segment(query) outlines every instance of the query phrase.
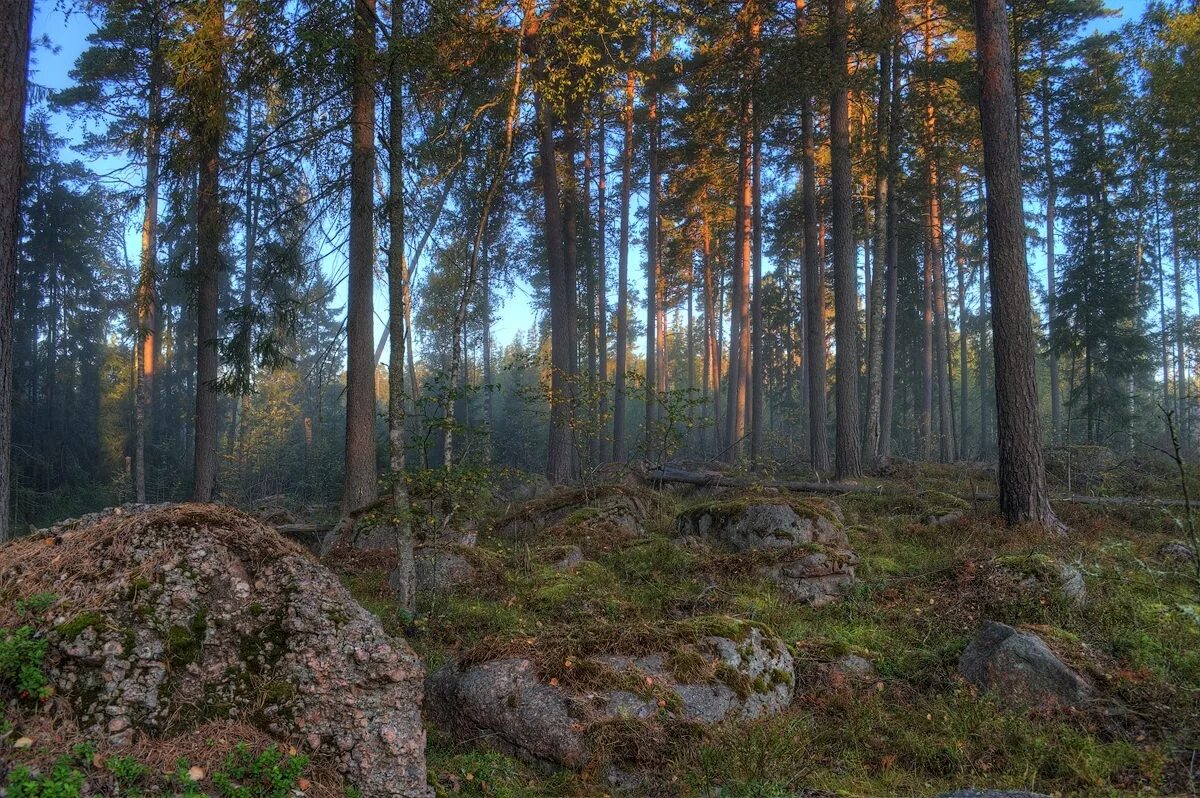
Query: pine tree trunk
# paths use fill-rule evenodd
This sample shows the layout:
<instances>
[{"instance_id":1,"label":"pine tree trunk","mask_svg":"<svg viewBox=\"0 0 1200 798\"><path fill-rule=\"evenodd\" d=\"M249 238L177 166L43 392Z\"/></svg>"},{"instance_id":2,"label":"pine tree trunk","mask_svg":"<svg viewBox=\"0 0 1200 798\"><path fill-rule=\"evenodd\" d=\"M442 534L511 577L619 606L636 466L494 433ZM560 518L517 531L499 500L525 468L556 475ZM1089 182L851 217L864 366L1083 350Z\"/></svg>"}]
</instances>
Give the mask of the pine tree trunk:
<instances>
[{"instance_id":1,"label":"pine tree trunk","mask_svg":"<svg viewBox=\"0 0 1200 798\"><path fill-rule=\"evenodd\" d=\"M572 310L569 298L575 287L569 277L564 244L563 208L561 203L553 127L553 112L538 90L535 95L540 124L539 163L544 209L544 231L550 286L551 332L551 369L550 424L547 467L547 476L552 484L570 483L577 478L578 472L571 407L570 383L574 370L572 363L575 356L569 323Z\"/></svg>"},{"instance_id":2,"label":"pine tree trunk","mask_svg":"<svg viewBox=\"0 0 1200 798\"><path fill-rule=\"evenodd\" d=\"M0 0L0 543L11 538L10 524L13 342L16 286L17 246L23 157L22 148L28 59L30 45L32 6L31 0Z\"/></svg>"},{"instance_id":3,"label":"pine tree trunk","mask_svg":"<svg viewBox=\"0 0 1200 798\"><path fill-rule=\"evenodd\" d=\"M874 241L875 269L868 282L869 292L869 313L867 359L868 376L867 393L867 411L862 456L864 469L869 472L878 470L880 451L883 375L883 325L884 309L883 286L887 273L887 228L890 158L889 143L893 22L893 12L889 0L882 0L880 7L881 24L884 32L884 42L879 55L879 99L876 121L875 146Z\"/></svg>"},{"instance_id":4,"label":"pine tree trunk","mask_svg":"<svg viewBox=\"0 0 1200 798\"><path fill-rule=\"evenodd\" d=\"M225 88L222 71L221 41L224 36L224 0L209 0L201 36L208 52L203 74L205 101L211 103L207 118L196 133L199 179L197 197L197 356L193 502L212 502L215 487L217 463L218 413L217 393L213 384L218 377L218 318L221 223L220 168L221 131L224 125Z\"/></svg>"},{"instance_id":5,"label":"pine tree trunk","mask_svg":"<svg viewBox=\"0 0 1200 798\"><path fill-rule=\"evenodd\" d=\"M375 175L375 100L374 85L375 51L375 0L355 0L353 81L352 86L349 263L347 330L346 436L343 511L349 513L365 506L376 498L375 414L376 408L373 344L373 305L374 235L373 182Z\"/></svg>"},{"instance_id":6,"label":"pine tree trunk","mask_svg":"<svg viewBox=\"0 0 1200 798\"><path fill-rule=\"evenodd\" d=\"M625 434L626 380L628 340L628 269L630 238L631 191L633 148L633 114L635 85L633 72L629 71L626 77L626 100L623 114L624 136L622 155L622 176L620 200L620 214L616 348L615 358L612 461L624 462L626 458Z\"/></svg>"},{"instance_id":7,"label":"pine tree trunk","mask_svg":"<svg viewBox=\"0 0 1200 798\"><path fill-rule=\"evenodd\" d=\"M651 462L655 461L657 448L656 443L658 420L657 394L659 382L660 287L660 268L658 238L658 202L659 198L658 141L657 131L658 121L657 94L653 86L654 76L650 76L651 85L647 102L647 126L649 138L648 155L649 184L647 206L646 264L647 286L645 423L645 455ZM651 18L649 45L652 64L656 60L657 34L655 23Z\"/></svg>"},{"instance_id":8,"label":"pine tree trunk","mask_svg":"<svg viewBox=\"0 0 1200 798\"><path fill-rule=\"evenodd\" d=\"M136 502L146 503L146 463L147 427L153 428L154 379L159 358L160 342L158 330L157 248L161 107L163 72L162 58L156 29L153 38L147 102L146 149L146 170L139 279L137 290L138 337L139 343L135 416L134 483Z\"/></svg>"},{"instance_id":9,"label":"pine tree trunk","mask_svg":"<svg viewBox=\"0 0 1200 798\"><path fill-rule=\"evenodd\" d=\"M987 220L993 311L999 458L998 499L1001 510L1010 523L1034 522L1056 531L1063 528L1050 506L1043 466L1035 366L1035 344L1032 326L1025 248L1024 210L1020 172L1019 125L1016 94L1013 86L1007 12L1004 0L975 0L984 168L987 187Z\"/></svg>"},{"instance_id":10,"label":"pine tree trunk","mask_svg":"<svg viewBox=\"0 0 1200 798\"><path fill-rule=\"evenodd\" d=\"M595 262L596 274L596 345L598 361L597 412L595 423L597 448L594 454L594 460L597 465L605 460L610 450L606 443L602 421L609 413L608 392L608 332L606 240L607 220L606 130L603 104L599 113L597 137L597 200Z\"/></svg>"},{"instance_id":11,"label":"pine tree trunk","mask_svg":"<svg viewBox=\"0 0 1200 798\"><path fill-rule=\"evenodd\" d=\"M1056 349L1057 305L1056 254L1056 234L1057 186L1053 156L1050 117L1050 104L1049 71L1044 46L1041 56L1041 130L1043 166L1046 185L1045 207L1046 215L1045 222L1048 332L1051 343L1049 353L1049 368L1051 411L1051 439L1057 441L1061 432L1061 404L1058 355Z\"/></svg>"},{"instance_id":12,"label":"pine tree trunk","mask_svg":"<svg viewBox=\"0 0 1200 798\"><path fill-rule=\"evenodd\" d=\"M835 308L836 438L835 476L840 479L855 478L861 475L858 383L859 375L857 278L854 255L852 193L853 184L849 132L847 56L848 21L846 0L830 0L830 22L829 41L833 86L830 99L830 113L833 263Z\"/></svg>"},{"instance_id":13,"label":"pine tree trunk","mask_svg":"<svg viewBox=\"0 0 1200 798\"><path fill-rule=\"evenodd\" d=\"M752 332L752 367L750 383L750 461L757 467L762 451L762 430L764 407L764 368L762 290L762 210L761 203L762 137L756 121L753 149L752 214L753 242L752 249L752 276L753 286L751 316Z\"/></svg>"},{"instance_id":14,"label":"pine tree trunk","mask_svg":"<svg viewBox=\"0 0 1200 798\"><path fill-rule=\"evenodd\" d=\"M702 214L702 248L704 295L705 337L704 362L704 393L711 411L710 423L704 432L711 428L713 433L715 448L719 447L720 409L720 360L717 339L717 329L719 325L719 313L716 306L716 283L713 266L711 230L709 226L707 210Z\"/></svg>"},{"instance_id":15,"label":"pine tree trunk","mask_svg":"<svg viewBox=\"0 0 1200 798\"><path fill-rule=\"evenodd\" d=\"M883 394L880 417L880 459L885 461L890 457L894 400L896 332L896 322L898 306L898 178L899 170L898 160L901 111L900 95L901 91L900 48L894 47L892 53L890 118L888 136L889 140L888 149L892 155L889 159L890 186L887 209L887 232L886 271L887 275L886 302L883 354Z\"/></svg>"},{"instance_id":16,"label":"pine tree trunk","mask_svg":"<svg viewBox=\"0 0 1200 798\"><path fill-rule=\"evenodd\" d=\"M748 382L746 378L750 355L750 293L752 197L751 188L753 132L751 125L751 108L748 98L743 102L734 224L735 236L731 309L729 363L726 415L726 438L725 461L733 463L739 460L745 431L747 390Z\"/></svg>"}]
</instances>

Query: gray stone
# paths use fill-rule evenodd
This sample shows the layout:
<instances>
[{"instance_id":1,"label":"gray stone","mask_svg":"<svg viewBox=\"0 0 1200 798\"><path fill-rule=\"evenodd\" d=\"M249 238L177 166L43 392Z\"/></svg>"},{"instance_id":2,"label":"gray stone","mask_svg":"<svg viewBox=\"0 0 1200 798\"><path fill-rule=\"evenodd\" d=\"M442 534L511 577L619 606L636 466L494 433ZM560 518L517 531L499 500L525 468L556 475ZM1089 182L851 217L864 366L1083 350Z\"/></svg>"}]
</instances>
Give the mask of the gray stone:
<instances>
[{"instance_id":1,"label":"gray stone","mask_svg":"<svg viewBox=\"0 0 1200 798\"><path fill-rule=\"evenodd\" d=\"M426 710L429 720L458 740L478 742L535 764L581 768L593 761L588 746L589 730L609 721L630 719L653 724L666 715L712 725L732 718L752 719L784 711L791 702L794 686L794 661L785 644L751 627L741 640L712 636L684 648L707 666L698 677L689 675L689 681L677 680L669 667L672 657L661 651L640 656L608 655L592 657L589 662L611 670L613 686L578 690L540 679L533 662L527 659L495 660L463 668L453 661L426 679ZM644 690L626 685L645 685Z\"/></svg>"},{"instance_id":2,"label":"gray stone","mask_svg":"<svg viewBox=\"0 0 1200 798\"><path fill-rule=\"evenodd\" d=\"M55 688L54 702L67 702L85 734L111 735L113 744L131 743L135 733L158 736L190 731L197 717L209 717L219 707L223 716L252 725L269 735L329 761L365 798L426 798L425 735L420 714L423 668L405 641L387 636L377 618L354 601L335 575L273 529L243 512L215 505L183 504L120 508L46 530L58 543L21 556L19 567L6 562L10 547L0 548L0 562L17 596L51 592L60 598L55 627L47 630L46 672Z\"/></svg>"},{"instance_id":3,"label":"gray stone","mask_svg":"<svg viewBox=\"0 0 1200 798\"><path fill-rule=\"evenodd\" d=\"M584 555L582 549L578 546L574 545L570 545L561 550L560 555L550 566L556 570L565 572L574 571L584 560Z\"/></svg>"},{"instance_id":4,"label":"gray stone","mask_svg":"<svg viewBox=\"0 0 1200 798\"><path fill-rule=\"evenodd\" d=\"M448 592L461 585L473 582L477 579L477 572L468 557L452 548L432 545L418 547L415 551L416 581L418 590L430 592Z\"/></svg>"},{"instance_id":5,"label":"gray stone","mask_svg":"<svg viewBox=\"0 0 1200 798\"><path fill-rule=\"evenodd\" d=\"M989 690L1014 703L1024 705L1082 707L1094 696L1094 689L1086 680L1063 663L1038 636L987 620L961 655L957 669L967 681L981 689Z\"/></svg>"},{"instance_id":6,"label":"gray stone","mask_svg":"<svg viewBox=\"0 0 1200 798\"><path fill-rule=\"evenodd\" d=\"M534 663L526 659L503 659L483 663L461 671L453 660L427 679L427 707L432 720L461 739L476 739L488 734L485 742L526 761L581 768L585 763L585 748L581 725L573 714L572 702L564 690L538 681Z\"/></svg>"},{"instance_id":7,"label":"gray stone","mask_svg":"<svg viewBox=\"0 0 1200 798\"><path fill-rule=\"evenodd\" d=\"M1021 790L1000 790L967 788L941 794L936 798L1050 798L1049 795Z\"/></svg>"},{"instance_id":8,"label":"gray stone","mask_svg":"<svg viewBox=\"0 0 1200 798\"><path fill-rule=\"evenodd\" d=\"M1179 563L1190 563L1195 559L1195 555L1190 546L1182 542L1177 541L1173 541L1162 544L1158 550L1158 556L1162 559Z\"/></svg>"},{"instance_id":9,"label":"gray stone","mask_svg":"<svg viewBox=\"0 0 1200 798\"><path fill-rule=\"evenodd\" d=\"M834 601L854 584L857 558L849 548L840 509L834 502L823 500L795 503L766 497L706 503L685 511L676 519L677 540L692 547L698 542L712 542L724 548L740 552L769 551L777 555L772 561L757 568L757 574L776 583L786 595L798 601L819 605Z\"/></svg>"},{"instance_id":10,"label":"gray stone","mask_svg":"<svg viewBox=\"0 0 1200 798\"><path fill-rule=\"evenodd\" d=\"M718 540L736 551L757 551L771 549L788 549L811 543L846 547L847 541L841 525L840 510L831 502L813 503L807 512L800 514L790 503L765 499L708 503L685 511L678 516L676 524L678 535L694 535Z\"/></svg>"}]
</instances>

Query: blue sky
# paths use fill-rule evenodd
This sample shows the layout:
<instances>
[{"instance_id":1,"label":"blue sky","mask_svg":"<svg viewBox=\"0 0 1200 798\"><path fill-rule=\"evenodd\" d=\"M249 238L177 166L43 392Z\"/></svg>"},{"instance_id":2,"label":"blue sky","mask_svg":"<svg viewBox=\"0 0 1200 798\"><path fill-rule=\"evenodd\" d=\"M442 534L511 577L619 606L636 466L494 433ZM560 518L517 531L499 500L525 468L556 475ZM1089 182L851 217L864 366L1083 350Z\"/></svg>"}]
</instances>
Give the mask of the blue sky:
<instances>
[{"instance_id":1,"label":"blue sky","mask_svg":"<svg viewBox=\"0 0 1200 798\"><path fill-rule=\"evenodd\" d=\"M86 37L94 29L91 21L84 14L64 12L61 0L37 2L33 25L35 45L31 67L31 82L48 89L60 89L71 85L69 73L76 59L86 46ZM492 339L502 345L537 323L529 299L529 285L519 281L512 296L508 297L498 312ZM1144 0L1131 0L1119 5L1111 4L1117 14L1094 24L1094 30L1107 31L1141 15L1145 5ZM96 173L114 173L114 179L141 180L138 175L120 170L126 164L118 158L99 159L84 159ZM635 245L631 254L630 282L637 287L644 282L643 259L645 250ZM70 142L78 140L79 128L62 114L53 120L53 128ZM1029 251L1030 267L1036 279L1044 284L1045 253L1037 248ZM386 309L386 286L378 283L376 289L377 341L385 323L380 311ZM139 245L135 217L131 216L127 234L130 252L136 253ZM331 276L344 274L344 265L339 256L324 265ZM418 280L428 264L417 264ZM338 293L344 303L344 287ZM769 272L772 267L768 261L764 269ZM610 296L610 307L615 303L615 296ZM609 273L615 272L615 258Z\"/></svg>"}]
</instances>

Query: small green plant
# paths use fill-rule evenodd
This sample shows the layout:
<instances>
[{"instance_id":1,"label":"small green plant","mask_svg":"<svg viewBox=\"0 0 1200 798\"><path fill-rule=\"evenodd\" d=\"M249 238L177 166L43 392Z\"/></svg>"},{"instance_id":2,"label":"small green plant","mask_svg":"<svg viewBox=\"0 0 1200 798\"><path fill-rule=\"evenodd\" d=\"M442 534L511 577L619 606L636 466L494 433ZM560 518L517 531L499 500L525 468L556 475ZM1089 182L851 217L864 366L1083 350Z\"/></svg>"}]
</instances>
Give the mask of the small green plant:
<instances>
[{"instance_id":1,"label":"small green plant","mask_svg":"<svg viewBox=\"0 0 1200 798\"><path fill-rule=\"evenodd\" d=\"M51 592L40 592L23 599L20 599L15 602L15 607L18 613L23 616L38 613L47 609L57 601L58 596Z\"/></svg>"},{"instance_id":2,"label":"small green plant","mask_svg":"<svg viewBox=\"0 0 1200 798\"><path fill-rule=\"evenodd\" d=\"M189 761L183 757L176 761L176 772L170 780L172 795L176 798L207 798L207 794L193 778Z\"/></svg>"},{"instance_id":3,"label":"small green plant","mask_svg":"<svg viewBox=\"0 0 1200 798\"><path fill-rule=\"evenodd\" d=\"M50 693L48 681L42 669L47 646L46 640L42 638L29 626L23 626L14 631L0 628L0 683L14 689L20 697L28 699L45 699Z\"/></svg>"},{"instance_id":4,"label":"small green plant","mask_svg":"<svg viewBox=\"0 0 1200 798\"><path fill-rule=\"evenodd\" d=\"M82 742L74 745L71 750L71 756L75 763L81 766L90 766L95 758L96 754L96 749L94 744L90 742Z\"/></svg>"},{"instance_id":5,"label":"small green plant","mask_svg":"<svg viewBox=\"0 0 1200 798\"><path fill-rule=\"evenodd\" d=\"M220 769L213 773L212 781L221 798L287 798L308 763L308 757L304 755L289 755L272 746L257 754L242 742L225 759Z\"/></svg>"},{"instance_id":6,"label":"small green plant","mask_svg":"<svg viewBox=\"0 0 1200 798\"><path fill-rule=\"evenodd\" d=\"M138 796L142 793L137 787L148 772L148 768L131 756L125 755L109 757L105 763L105 769L112 774L122 794L128 796Z\"/></svg>"},{"instance_id":7,"label":"small green plant","mask_svg":"<svg viewBox=\"0 0 1200 798\"><path fill-rule=\"evenodd\" d=\"M80 797L85 778L84 774L71 766L67 757L57 762L48 774L40 775L24 766L15 767L8 775L6 783L6 798L76 798Z\"/></svg>"}]
</instances>

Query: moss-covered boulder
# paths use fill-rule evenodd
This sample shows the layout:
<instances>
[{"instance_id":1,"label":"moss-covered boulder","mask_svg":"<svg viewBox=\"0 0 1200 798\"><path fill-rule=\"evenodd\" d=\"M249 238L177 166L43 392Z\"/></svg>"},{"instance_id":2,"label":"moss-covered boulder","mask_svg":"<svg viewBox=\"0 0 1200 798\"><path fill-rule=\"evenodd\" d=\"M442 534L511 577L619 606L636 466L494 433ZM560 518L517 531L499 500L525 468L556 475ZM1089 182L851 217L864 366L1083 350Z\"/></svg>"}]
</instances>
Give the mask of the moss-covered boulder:
<instances>
[{"instance_id":1,"label":"moss-covered boulder","mask_svg":"<svg viewBox=\"0 0 1200 798\"><path fill-rule=\"evenodd\" d=\"M455 739L497 749L535 764L580 769L613 764L608 734L615 725L643 727L645 740L660 739L662 727L680 723L711 725L730 720L750 720L781 712L791 703L794 687L794 660L783 642L752 625L735 625L728 637L712 635L675 643L671 649L640 654L602 654L555 664L553 669L529 656L514 656L474 663L450 662L427 679L427 714L433 722ZM550 669L563 675L549 676Z\"/></svg>"},{"instance_id":2,"label":"moss-covered boulder","mask_svg":"<svg viewBox=\"0 0 1200 798\"><path fill-rule=\"evenodd\" d=\"M757 569L758 575L776 583L784 593L797 600L815 604L824 604L834 600L854 585L856 556L849 546L841 511L836 503L828 500L787 498L782 496L750 496L700 504L684 511L676 518L676 532L683 540L700 541L740 553L762 552L770 555Z\"/></svg>"},{"instance_id":3,"label":"moss-covered boulder","mask_svg":"<svg viewBox=\"0 0 1200 798\"><path fill-rule=\"evenodd\" d=\"M248 514L215 505L180 504L116 509L64 524L0 547L0 625L31 624L47 642L45 669L54 691L50 710L67 715L87 733L109 745L135 744L141 736L170 738L217 719L245 723L333 765L362 796L413 798L427 796L424 755L425 736L420 717L423 668L405 641L387 636L376 618L355 602L334 575L303 550ZM33 596L39 609L18 619L13 608L30 606Z\"/></svg>"},{"instance_id":4,"label":"moss-covered boulder","mask_svg":"<svg viewBox=\"0 0 1200 798\"><path fill-rule=\"evenodd\" d=\"M986 621L962 654L957 669L966 680L980 689L989 691L1014 705L1046 708L1083 707L1095 696L1095 690L1084 678L1061 661L1039 636L998 622Z\"/></svg>"},{"instance_id":5,"label":"moss-covered boulder","mask_svg":"<svg viewBox=\"0 0 1200 798\"><path fill-rule=\"evenodd\" d=\"M607 484L585 488L570 488L514 506L492 525L493 534L506 538L524 540L543 533L565 540L583 540L616 542L643 537L651 498L648 491L620 484Z\"/></svg>"}]
</instances>

